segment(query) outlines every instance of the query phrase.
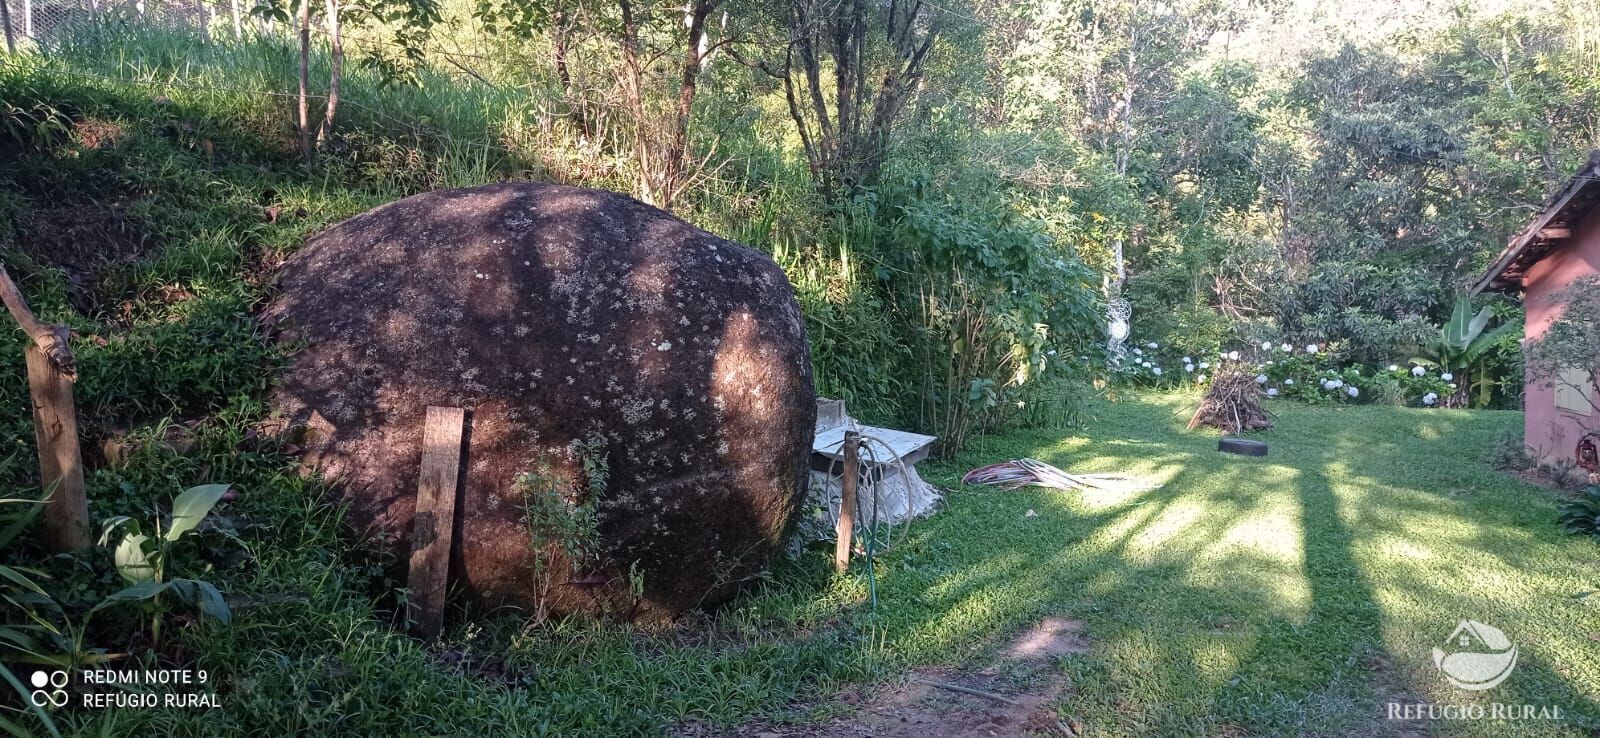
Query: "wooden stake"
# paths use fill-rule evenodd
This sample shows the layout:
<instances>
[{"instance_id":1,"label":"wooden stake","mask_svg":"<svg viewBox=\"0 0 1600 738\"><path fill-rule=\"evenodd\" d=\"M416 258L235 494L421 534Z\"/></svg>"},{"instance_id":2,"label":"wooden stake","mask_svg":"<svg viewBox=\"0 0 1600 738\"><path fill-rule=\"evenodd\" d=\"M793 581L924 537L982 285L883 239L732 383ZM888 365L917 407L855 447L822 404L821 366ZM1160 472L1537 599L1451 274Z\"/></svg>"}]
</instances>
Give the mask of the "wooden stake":
<instances>
[{"instance_id":1,"label":"wooden stake","mask_svg":"<svg viewBox=\"0 0 1600 738\"><path fill-rule=\"evenodd\" d=\"M56 369L42 350L31 344L24 348L32 402L42 484L48 495L45 511L46 537L51 550L57 553L87 549L90 544L87 504L71 382Z\"/></svg>"},{"instance_id":2,"label":"wooden stake","mask_svg":"<svg viewBox=\"0 0 1600 738\"><path fill-rule=\"evenodd\" d=\"M859 474L859 432L847 431L844 435L842 452L843 456L843 470L841 484L841 501L839 517L836 529L836 542L835 565L837 571L844 572L848 567L853 545L853 532L856 507L856 491Z\"/></svg>"},{"instance_id":3,"label":"wooden stake","mask_svg":"<svg viewBox=\"0 0 1600 738\"><path fill-rule=\"evenodd\" d=\"M32 342L24 350L34 416L42 485L48 496L45 519L47 543L57 553L86 549L89 545L88 518L72 384L77 378L75 360L69 345L70 331L63 325L47 325L35 317L9 274L0 265L0 300Z\"/></svg>"},{"instance_id":4,"label":"wooden stake","mask_svg":"<svg viewBox=\"0 0 1600 738\"><path fill-rule=\"evenodd\" d=\"M431 639L438 635L442 627L457 495L465 411L459 408L429 406L426 411L416 507L412 531L412 548L408 580L408 614L414 634Z\"/></svg>"}]
</instances>

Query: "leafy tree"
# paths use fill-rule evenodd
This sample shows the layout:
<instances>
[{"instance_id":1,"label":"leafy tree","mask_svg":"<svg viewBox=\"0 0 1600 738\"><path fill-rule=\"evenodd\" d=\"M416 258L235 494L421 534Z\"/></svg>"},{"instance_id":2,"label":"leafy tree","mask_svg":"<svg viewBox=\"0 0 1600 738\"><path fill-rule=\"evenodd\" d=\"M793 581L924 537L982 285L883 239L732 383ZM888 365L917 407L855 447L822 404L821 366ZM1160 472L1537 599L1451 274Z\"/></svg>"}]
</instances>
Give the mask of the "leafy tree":
<instances>
[{"instance_id":1,"label":"leafy tree","mask_svg":"<svg viewBox=\"0 0 1600 738\"><path fill-rule=\"evenodd\" d=\"M1560 315L1549 324L1537 340L1531 341L1527 349L1527 380L1549 387L1565 387L1579 391L1600 412L1596 398L1600 396L1600 372L1596 372L1600 354L1600 278L1590 277L1577 281L1553 299L1563 305Z\"/></svg>"},{"instance_id":2,"label":"leafy tree","mask_svg":"<svg viewBox=\"0 0 1600 738\"><path fill-rule=\"evenodd\" d=\"M789 6L787 30L789 35L779 63L765 63L763 68L781 81L788 110L799 134L806 161L818 189L825 195L853 194L874 183L889 151L893 130L912 95L924 78L933 47L947 21L931 3L909 2L872 3L865 0L797 0Z\"/></svg>"}]
</instances>

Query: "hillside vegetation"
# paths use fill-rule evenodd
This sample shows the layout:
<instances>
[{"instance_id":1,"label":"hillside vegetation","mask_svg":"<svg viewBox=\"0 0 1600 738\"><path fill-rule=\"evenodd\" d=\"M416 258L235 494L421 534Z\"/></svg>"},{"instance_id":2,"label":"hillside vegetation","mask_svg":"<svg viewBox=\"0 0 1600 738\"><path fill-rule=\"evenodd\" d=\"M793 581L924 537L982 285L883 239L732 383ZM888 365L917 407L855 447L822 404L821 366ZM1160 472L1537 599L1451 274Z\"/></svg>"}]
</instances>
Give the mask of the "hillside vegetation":
<instances>
[{"instance_id":1,"label":"hillside vegetation","mask_svg":"<svg viewBox=\"0 0 1600 738\"><path fill-rule=\"evenodd\" d=\"M35 568L61 613L46 640L63 649L198 666L225 676L228 708L214 725L196 714L125 712L65 716L66 728L118 733L570 734L581 730L650 733L678 719L734 721L831 694L842 683L881 677L888 665L949 655L859 610L868 582L857 575L829 579L824 562L809 556L775 574L761 595L691 627L692 636L645 636L613 625L554 623L525 631L519 621L459 627L436 649L400 636L398 583L384 577L389 565L343 534L320 481L300 475L292 449L256 431L282 354L253 317L272 289L273 270L309 233L410 193L520 178L625 191L771 255L790 275L805 312L820 393L848 400L853 415L942 437L946 454L989 435L1082 427L1106 376L1106 304L1121 297L1132 304L1132 340L1172 355L1210 356L1244 344L1321 346L1318 361L1363 366L1402 361L1427 342L1464 287L1600 139L1600 59L1586 27L1598 8L1588 0L1443 12L1424 4L1394 3L1387 22L1361 25L1338 8L1238 1L521 3L513 0L437 5L420 0L344 9L338 2L310 9L306 95L310 126L298 129L299 5L255 7L238 38L219 20L207 35L143 22L133 12L53 28L0 60L0 258L44 319L70 324L82 378L76 387L96 515L149 519L185 487L228 481L240 492L220 518L172 550L172 569L216 582L229 597L235 623L226 629L181 610L164 639L140 605L100 610L84 618L121 584L110 556L49 557L25 536L5 549L3 560ZM0 330L0 480L12 497L40 498L22 357L25 336ZM1522 371L1515 334L1508 334L1473 370L1487 379L1481 404L1516 406ZM1152 716L1152 725L1219 726L1188 712ZM1487 299L1499 321L1520 322L1520 308ZM323 127L338 67L338 108ZM341 13L338 45L326 7Z\"/></svg>"}]
</instances>

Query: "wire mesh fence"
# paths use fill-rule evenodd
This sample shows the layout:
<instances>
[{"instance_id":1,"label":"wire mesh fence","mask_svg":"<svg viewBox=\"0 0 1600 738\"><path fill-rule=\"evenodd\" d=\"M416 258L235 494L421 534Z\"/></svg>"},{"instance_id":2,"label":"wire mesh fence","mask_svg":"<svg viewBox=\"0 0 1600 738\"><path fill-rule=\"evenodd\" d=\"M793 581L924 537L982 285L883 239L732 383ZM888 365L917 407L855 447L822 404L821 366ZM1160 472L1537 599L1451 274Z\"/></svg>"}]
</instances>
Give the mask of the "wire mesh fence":
<instances>
[{"instance_id":1,"label":"wire mesh fence","mask_svg":"<svg viewBox=\"0 0 1600 738\"><path fill-rule=\"evenodd\" d=\"M251 17L249 0L0 0L0 25L4 30L7 49L13 51L33 45L46 45L68 24L84 22L99 22L112 20L143 23L156 26L191 29L203 35L220 34L238 35L260 27L260 21Z\"/></svg>"}]
</instances>

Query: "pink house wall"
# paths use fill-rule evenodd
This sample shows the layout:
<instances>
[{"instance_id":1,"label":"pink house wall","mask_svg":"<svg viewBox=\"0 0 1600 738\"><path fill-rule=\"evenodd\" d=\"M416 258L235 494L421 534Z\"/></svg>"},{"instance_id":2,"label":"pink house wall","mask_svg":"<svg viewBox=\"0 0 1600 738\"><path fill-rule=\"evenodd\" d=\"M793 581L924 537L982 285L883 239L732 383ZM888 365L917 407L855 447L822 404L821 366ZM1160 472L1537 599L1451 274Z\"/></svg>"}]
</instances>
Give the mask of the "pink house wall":
<instances>
[{"instance_id":1,"label":"pink house wall","mask_svg":"<svg viewBox=\"0 0 1600 738\"><path fill-rule=\"evenodd\" d=\"M1561 304L1554 298L1578 278L1600 273L1600 213L1592 213L1578 223L1571 238L1548 256L1529 268L1523 281L1526 316L1525 333L1528 341L1536 340L1561 313ZM1542 382L1529 381L1525 386L1525 443L1542 459L1573 458L1575 446L1587 428L1600 431L1600 417L1591 410L1585 413L1559 409L1555 406L1555 388Z\"/></svg>"}]
</instances>

